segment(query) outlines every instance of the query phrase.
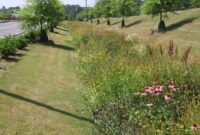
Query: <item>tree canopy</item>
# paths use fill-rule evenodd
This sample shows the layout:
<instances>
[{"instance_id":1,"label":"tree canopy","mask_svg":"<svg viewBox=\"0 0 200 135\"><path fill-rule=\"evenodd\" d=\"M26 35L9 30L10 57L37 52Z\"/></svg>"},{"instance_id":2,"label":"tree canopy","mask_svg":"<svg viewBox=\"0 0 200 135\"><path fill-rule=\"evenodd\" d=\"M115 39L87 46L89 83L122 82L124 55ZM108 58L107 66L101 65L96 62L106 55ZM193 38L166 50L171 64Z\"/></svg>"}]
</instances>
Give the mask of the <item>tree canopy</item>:
<instances>
[{"instance_id":1,"label":"tree canopy","mask_svg":"<svg viewBox=\"0 0 200 135\"><path fill-rule=\"evenodd\" d=\"M109 19L112 15L112 0L98 0L96 4L96 6L99 10L101 13L103 17L107 18L107 25L110 25L110 20Z\"/></svg>"},{"instance_id":2,"label":"tree canopy","mask_svg":"<svg viewBox=\"0 0 200 135\"><path fill-rule=\"evenodd\" d=\"M96 3L95 7L86 8L80 13L77 15L78 20L84 20L84 18L94 19L94 16L97 20L97 24L99 24L100 20L98 18L103 17L107 19L107 25L110 25L110 17L122 17L121 26L124 27L125 25L125 21L124 17L129 16L137 15L141 13L141 12L145 14L152 15L153 17L158 16L160 16L160 22L158 28L158 30L162 32L166 30L164 19L164 17L168 17L168 13L172 13L178 10L181 10L196 7L200 7L200 0L97 0Z\"/></svg>"},{"instance_id":3,"label":"tree canopy","mask_svg":"<svg viewBox=\"0 0 200 135\"><path fill-rule=\"evenodd\" d=\"M65 19L70 20L75 20L78 14L82 12L84 9L84 8L79 5L64 5L65 17Z\"/></svg>"},{"instance_id":4,"label":"tree canopy","mask_svg":"<svg viewBox=\"0 0 200 135\"><path fill-rule=\"evenodd\" d=\"M78 15L78 19L81 20L83 20L83 16L84 17L88 18L87 17L91 18L96 17L97 19L97 24L99 24L99 17L105 17L107 20L107 25L110 25L110 21L109 18L114 16L117 17L122 17L122 26L126 25L125 24L123 17L128 16L134 15L139 13L139 9L138 7L142 4L142 0L97 0L96 4L94 8L85 9L83 12Z\"/></svg>"},{"instance_id":5,"label":"tree canopy","mask_svg":"<svg viewBox=\"0 0 200 135\"><path fill-rule=\"evenodd\" d=\"M50 26L51 26L51 31L53 31L53 27L55 26L63 19L64 13L63 7L60 1L61 0L28 0L25 2L27 2L26 6L19 12L20 15L23 20L22 22L25 29L31 30L31 29L39 24L40 25L41 33L40 39L43 40L48 40L47 34L43 28L44 23L45 23Z\"/></svg>"},{"instance_id":6,"label":"tree canopy","mask_svg":"<svg viewBox=\"0 0 200 135\"><path fill-rule=\"evenodd\" d=\"M124 27L125 25L124 17L130 15L132 10L134 6L134 4L136 4L134 0L113 0L112 3L112 12L113 14L117 14L122 17L121 27Z\"/></svg>"},{"instance_id":7,"label":"tree canopy","mask_svg":"<svg viewBox=\"0 0 200 135\"><path fill-rule=\"evenodd\" d=\"M200 7L200 0L190 0L190 5L193 7Z\"/></svg>"},{"instance_id":8,"label":"tree canopy","mask_svg":"<svg viewBox=\"0 0 200 135\"><path fill-rule=\"evenodd\" d=\"M147 14L151 14L153 17L156 16L160 15L160 22L158 28L159 31L165 31L166 28L165 25L163 18L163 12L165 15L166 16L168 12L173 12L180 7L180 6L182 2L182 0L144 0L144 2L141 8L142 12Z\"/></svg>"},{"instance_id":9,"label":"tree canopy","mask_svg":"<svg viewBox=\"0 0 200 135\"><path fill-rule=\"evenodd\" d=\"M0 20L14 20L18 19L18 17L16 13L16 12L20 10L20 7L16 6L18 7L11 7L7 8L4 6L3 5L1 9L0 7Z\"/></svg>"}]
</instances>

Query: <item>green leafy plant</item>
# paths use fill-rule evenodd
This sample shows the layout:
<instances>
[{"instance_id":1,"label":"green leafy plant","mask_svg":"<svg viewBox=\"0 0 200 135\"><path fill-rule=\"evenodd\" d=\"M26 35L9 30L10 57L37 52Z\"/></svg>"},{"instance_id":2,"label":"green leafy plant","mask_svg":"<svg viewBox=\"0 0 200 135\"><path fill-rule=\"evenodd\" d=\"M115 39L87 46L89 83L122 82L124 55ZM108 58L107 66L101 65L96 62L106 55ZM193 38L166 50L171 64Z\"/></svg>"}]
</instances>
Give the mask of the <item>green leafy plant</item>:
<instances>
[{"instance_id":1,"label":"green leafy plant","mask_svg":"<svg viewBox=\"0 0 200 135\"><path fill-rule=\"evenodd\" d=\"M5 38L0 40L0 51L2 55L2 57L6 58L10 55L15 53L16 51L16 47L17 47L15 43L15 39L13 38L11 37L13 36L9 36L5 37Z\"/></svg>"},{"instance_id":2,"label":"green leafy plant","mask_svg":"<svg viewBox=\"0 0 200 135\"><path fill-rule=\"evenodd\" d=\"M7 36L7 37L0 39L0 52L3 58L7 58L11 55L14 55L17 50L18 49L22 49L26 47L27 45L27 41L25 37L23 36Z\"/></svg>"}]
</instances>

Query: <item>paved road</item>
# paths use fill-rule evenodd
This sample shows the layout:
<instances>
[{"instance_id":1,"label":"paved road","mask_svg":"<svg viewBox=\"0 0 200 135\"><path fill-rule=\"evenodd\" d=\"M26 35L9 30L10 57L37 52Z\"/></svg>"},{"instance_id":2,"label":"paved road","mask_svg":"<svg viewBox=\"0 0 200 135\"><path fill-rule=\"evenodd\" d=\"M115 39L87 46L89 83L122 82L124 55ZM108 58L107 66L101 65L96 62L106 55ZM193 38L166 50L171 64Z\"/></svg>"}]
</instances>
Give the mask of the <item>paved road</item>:
<instances>
[{"instance_id":1,"label":"paved road","mask_svg":"<svg viewBox=\"0 0 200 135\"><path fill-rule=\"evenodd\" d=\"M9 35L18 34L22 32L20 25L20 23L18 22L8 22L4 23L0 23L0 37L6 36Z\"/></svg>"}]
</instances>

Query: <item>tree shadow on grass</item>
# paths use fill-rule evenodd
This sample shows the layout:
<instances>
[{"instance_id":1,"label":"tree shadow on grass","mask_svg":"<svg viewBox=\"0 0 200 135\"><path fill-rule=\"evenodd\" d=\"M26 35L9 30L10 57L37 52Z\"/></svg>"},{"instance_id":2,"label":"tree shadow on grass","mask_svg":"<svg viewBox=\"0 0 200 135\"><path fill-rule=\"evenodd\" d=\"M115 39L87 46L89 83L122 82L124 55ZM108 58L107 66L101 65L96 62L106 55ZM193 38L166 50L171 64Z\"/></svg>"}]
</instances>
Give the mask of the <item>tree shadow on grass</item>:
<instances>
[{"instance_id":1,"label":"tree shadow on grass","mask_svg":"<svg viewBox=\"0 0 200 135\"><path fill-rule=\"evenodd\" d=\"M181 27L187 24L191 23L198 18L200 17L193 17L191 18L190 18L183 20L180 21L170 25L167 27L167 31L172 31Z\"/></svg>"},{"instance_id":2,"label":"tree shadow on grass","mask_svg":"<svg viewBox=\"0 0 200 135\"><path fill-rule=\"evenodd\" d=\"M45 42L42 44L40 45L48 46L53 48L62 49L68 51L75 51L75 49L71 47L63 45L56 44L51 40L47 42Z\"/></svg>"},{"instance_id":3,"label":"tree shadow on grass","mask_svg":"<svg viewBox=\"0 0 200 135\"><path fill-rule=\"evenodd\" d=\"M125 27L128 28L141 23L142 21L143 20L138 20L132 23L127 24Z\"/></svg>"},{"instance_id":4,"label":"tree shadow on grass","mask_svg":"<svg viewBox=\"0 0 200 135\"><path fill-rule=\"evenodd\" d=\"M68 116L79 120L88 122L93 124L95 122L92 119L86 118L85 117L76 115L66 111L62 110L46 104L30 99L27 98L13 93L11 93L7 91L0 89L0 94L4 95L20 100L28 103L31 104L44 108L48 109L48 110L52 111Z\"/></svg>"},{"instance_id":5,"label":"tree shadow on grass","mask_svg":"<svg viewBox=\"0 0 200 135\"><path fill-rule=\"evenodd\" d=\"M67 34L63 34L58 32L52 32L52 33L61 35L65 35Z\"/></svg>"},{"instance_id":6,"label":"tree shadow on grass","mask_svg":"<svg viewBox=\"0 0 200 135\"><path fill-rule=\"evenodd\" d=\"M16 62L20 61L21 57L25 56L25 54L17 52L18 53L13 54L8 57L4 58L6 60L4 61L11 62Z\"/></svg>"},{"instance_id":7,"label":"tree shadow on grass","mask_svg":"<svg viewBox=\"0 0 200 135\"><path fill-rule=\"evenodd\" d=\"M17 53L12 56L22 57L26 55L22 53L21 53Z\"/></svg>"},{"instance_id":8,"label":"tree shadow on grass","mask_svg":"<svg viewBox=\"0 0 200 135\"><path fill-rule=\"evenodd\" d=\"M63 31L68 32L68 30L64 28L59 27L55 28Z\"/></svg>"},{"instance_id":9,"label":"tree shadow on grass","mask_svg":"<svg viewBox=\"0 0 200 135\"><path fill-rule=\"evenodd\" d=\"M121 21L118 21L113 23L110 25L115 25L121 23Z\"/></svg>"},{"instance_id":10,"label":"tree shadow on grass","mask_svg":"<svg viewBox=\"0 0 200 135\"><path fill-rule=\"evenodd\" d=\"M4 58L6 62L16 62L20 61L20 58L15 58L17 57L8 56L10 57Z\"/></svg>"},{"instance_id":11,"label":"tree shadow on grass","mask_svg":"<svg viewBox=\"0 0 200 135\"><path fill-rule=\"evenodd\" d=\"M26 48L22 48L21 50L26 51L30 51Z\"/></svg>"},{"instance_id":12,"label":"tree shadow on grass","mask_svg":"<svg viewBox=\"0 0 200 135\"><path fill-rule=\"evenodd\" d=\"M103 21L99 21L101 22L98 24L103 24L107 22L107 20Z\"/></svg>"}]
</instances>

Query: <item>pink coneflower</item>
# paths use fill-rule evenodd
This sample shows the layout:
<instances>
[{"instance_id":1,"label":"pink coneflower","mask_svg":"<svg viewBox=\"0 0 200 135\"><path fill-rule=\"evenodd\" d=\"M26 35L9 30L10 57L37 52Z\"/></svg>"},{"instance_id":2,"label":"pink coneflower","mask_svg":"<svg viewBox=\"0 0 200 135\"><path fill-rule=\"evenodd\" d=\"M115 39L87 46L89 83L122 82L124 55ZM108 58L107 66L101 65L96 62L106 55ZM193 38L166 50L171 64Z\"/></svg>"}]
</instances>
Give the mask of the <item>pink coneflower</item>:
<instances>
[{"instance_id":1,"label":"pink coneflower","mask_svg":"<svg viewBox=\"0 0 200 135\"><path fill-rule=\"evenodd\" d=\"M194 133L195 132L199 129L199 127L195 122L193 125L192 123L191 129Z\"/></svg>"},{"instance_id":2,"label":"pink coneflower","mask_svg":"<svg viewBox=\"0 0 200 135\"><path fill-rule=\"evenodd\" d=\"M169 85L168 88L172 91L177 91L178 89L176 85Z\"/></svg>"},{"instance_id":3,"label":"pink coneflower","mask_svg":"<svg viewBox=\"0 0 200 135\"><path fill-rule=\"evenodd\" d=\"M151 86L147 86L143 89L146 91L144 92L153 93L153 89L155 89Z\"/></svg>"},{"instance_id":4,"label":"pink coneflower","mask_svg":"<svg viewBox=\"0 0 200 135\"><path fill-rule=\"evenodd\" d=\"M188 60L188 64L191 65L193 64L193 61L192 60Z\"/></svg>"},{"instance_id":5,"label":"pink coneflower","mask_svg":"<svg viewBox=\"0 0 200 135\"><path fill-rule=\"evenodd\" d=\"M167 101L173 100L172 99L173 96L169 94L165 95L164 94L164 99Z\"/></svg>"},{"instance_id":6,"label":"pink coneflower","mask_svg":"<svg viewBox=\"0 0 200 135\"><path fill-rule=\"evenodd\" d=\"M147 96L147 93L143 92L143 93L138 94L143 97L143 96Z\"/></svg>"},{"instance_id":7,"label":"pink coneflower","mask_svg":"<svg viewBox=\"0 0 200 135\"><path fill-rule=\"evenodd\" d=\"M160 92L155 92L151 95L156 96L158 96L156 97L160 96Z\"/></svg>"},{"instance_id":8,"label":"pink coneflower","mask_svg":"<svg viewBox=\"0 0 200 135\"><path fill-rule=\"evenodd\" d=\"M147 107L150 107L154 105L151 103L147 104L146 103Z\"/></svg>"},{"instance_id":9,"label":"pink coneflower","mask_svg":"<svg viewBox=\"0 0 200 135\"><path fill-rule=\"evenodd\" d=\"M156 92L160 92L164 90L164 86L160 85L158 85L155 89Z\"/></svg>"}]
</instances>

